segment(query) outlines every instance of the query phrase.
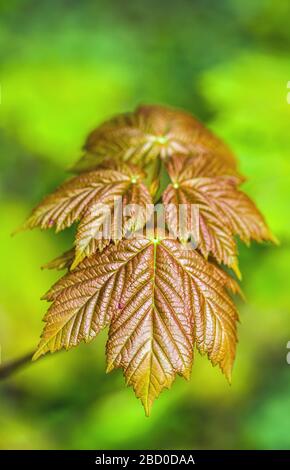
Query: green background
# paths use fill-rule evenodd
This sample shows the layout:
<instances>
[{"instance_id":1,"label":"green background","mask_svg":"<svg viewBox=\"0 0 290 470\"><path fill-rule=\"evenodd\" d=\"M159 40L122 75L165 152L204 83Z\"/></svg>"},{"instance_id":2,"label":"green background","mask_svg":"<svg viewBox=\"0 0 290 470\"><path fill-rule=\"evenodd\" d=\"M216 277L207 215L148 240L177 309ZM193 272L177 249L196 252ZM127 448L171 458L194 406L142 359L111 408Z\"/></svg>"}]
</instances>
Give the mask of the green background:
<instances>
[{"instance_id":1,"label":"green background","mask_svg":"<svg viewBox=\"0 0 290 470\"><path fill-rule=\"evenodd\" d=\"M170 391L165 391L154 405L151 417L147 418L131 389L126 388L120 370L106 376L104 350L106 331L89 345L81 345L67 353L56 354L24 368L0 386L0 444L2 448L52 449L215 448L237 449L250 448L273 449L290 448L290 367L286 360L290 329L289 242L290 106L287 102L287 83L290 78L290 13L289 0L200 0L68 1L4 0L0 2L1 102L0 189L1 193L0 258L0 338L3 362L29 352L36 348L47 304L39 299L60 274L39 270L40 266L70 246L74 230L56 235L52 232L31 231L11 237L10 233L19 226L36 202L65 178L67 168L80 156L80 148L87 133L104 119L142 103L163 103L188 109L225 139L238 156L242 172L249 178L245 188L258 204L281 243L280 248L253 244L250 249L240 245L240 266L243 273L242 287L248 300L239 305L241 317L238 351L231 386L207 360L196 355L191 382L178 378Z\"/></svg>"}]
</instances>

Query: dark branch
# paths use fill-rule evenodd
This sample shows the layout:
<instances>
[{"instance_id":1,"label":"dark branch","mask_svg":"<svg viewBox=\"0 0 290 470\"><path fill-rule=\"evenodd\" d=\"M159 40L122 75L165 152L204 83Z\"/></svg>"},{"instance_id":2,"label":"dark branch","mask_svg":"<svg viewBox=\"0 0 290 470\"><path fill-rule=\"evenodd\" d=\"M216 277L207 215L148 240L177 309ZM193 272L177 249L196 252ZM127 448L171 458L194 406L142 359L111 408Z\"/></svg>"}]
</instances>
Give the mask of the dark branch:
<instances>
[{"instance_id":1,"label":"dark branch","mask_svg":"<svg viewBox=\"0 0 290 470\"><path fill-rule=\"evenodd\" d=\"M2 380L8 377L18 370L18 369L27 364L30 363L32 358L34 354L34 352L25 355L15 360L10 361L7 363L0 366L0 380Z\"/></svg>"}]
</instances>

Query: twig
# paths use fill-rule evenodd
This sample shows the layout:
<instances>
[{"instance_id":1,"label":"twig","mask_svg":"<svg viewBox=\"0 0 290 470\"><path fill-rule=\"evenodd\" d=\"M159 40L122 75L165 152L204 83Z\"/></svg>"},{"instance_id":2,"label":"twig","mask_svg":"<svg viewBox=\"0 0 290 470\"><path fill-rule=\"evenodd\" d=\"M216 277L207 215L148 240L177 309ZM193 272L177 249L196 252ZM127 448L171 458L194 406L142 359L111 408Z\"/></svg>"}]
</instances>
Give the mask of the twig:
<instances>
[{"instance_id":1,"label":"twig","mask_svg":"<svg viewBox=\"0 0 290 470\"><path fill-rule=\"evenodd\" d=\"M18 369L27 364L30 363L32 358L34 354L34 352L25 355L17 359L10 361L7 363L0 366L0 380L2 380L8 377L18 370Z\"/></svg>"}]
</instances>

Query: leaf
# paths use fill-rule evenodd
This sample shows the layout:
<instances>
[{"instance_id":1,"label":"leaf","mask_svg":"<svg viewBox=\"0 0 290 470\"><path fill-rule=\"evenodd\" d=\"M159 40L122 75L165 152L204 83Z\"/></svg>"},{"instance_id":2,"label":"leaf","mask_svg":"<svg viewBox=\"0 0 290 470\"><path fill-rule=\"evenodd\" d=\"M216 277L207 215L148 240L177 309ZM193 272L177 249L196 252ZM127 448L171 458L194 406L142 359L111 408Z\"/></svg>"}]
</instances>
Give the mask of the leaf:
<instances>
[{"instance_id":1,"label":"leaf","mask_svg":"<svg viewBox=\"0 0 290 470\"><path fill-rule=\"evenodd\" d=\"M192 364L194 344L202 352L207 354L213 365L218 364L229 380L235 355L237 311L225 289L236 289L235 281L214 265L208 262L194 250L185 248L176 240L139 237L122 241L117 246L112 245L82 261L74 271L68 273L55 284L44 298L53 302L45 317L46 323L40 343L34 359L49 351L53 352L63 348L69 349L83 341L91 341L103 327L109 326L109 335L107 345L107 355L108 371L119 367L123 369L127 384L132 385L137 396L141 400L148 415L153 402L164 388L169 388L177 374L189 379Z\"/></svg>"},{"instance_id":2,"label":"leaf","mask_svg":"<svg viewBox=\"0 0 290 470\"><path fill-rule=\"evenodd\" d=\"M98 250L102 251L103 248L109 244L111 240L118 241L123 238L126 233L140 229L150 217L151 213L148 209L152 203L152 199L147 189L143 184L131 183L123 193L118 195L123 197L116 201L116 192L108 193L101 203L97 202L89 207L83 217L79 225L76 237L76 253L75 260L71 267L72 270L84 257L89 256L93 253ZM105 230L100 232L101 238L97 236L99 231L104 226ZM123 218L122 223L118 222L121 215Z\"/></svg>"},{"instance_id":3,"label":"leaf","mask_svg":"<svg viewBox=\"0 0 290 470\"><path fill-rule=\"evenodd\" d=\"M238 235L247 245L252 239L259 242L266 241L277 242L266 223L264 218L251 199L243 192L237 189L233 183L233 181L227 179L225 182L223 177L219 177L218 180L211 181L211 180L206 183L206 191L213 200L222 218L233 233Z\"/></svg>"},{"instance_id":4,"label":"leaf","mask_svg":"<svg viewBox=\"0 0 290 470\"><path fill-rule=\"evenodd\" d=\"M194 153L212 153L222 159L229 168L236 168L235 158L227 147L195 118L186 112L160 106L140 106L132 113L121 114L98 127L88 137L84 146L85 154L72 169L77 172L95 168L108 159L129 162L144 166L149 162L159 157L165 159L178 152L187 155Z\"/></svg>"},{"instance_id":5,"label":"leaf","mask_svg":"<svg viewBox=\"0 0 290 470\"><path fill-rule=\"evenodd\" d=\"M72 265L72 269L86 256L88 256L97 249L101 250L112 240L116 241L122 238L125 232L137 230L143 226L150 215L146 209L146 205L152 204L152 200L147 187L142 183L142 179L145 175L137 169L124 165L117 169L105 169L84 173L73 178L66 182L53 193L45 198L33 211L26 223L25 228L41 227L42 229L56 226L56 232L72 225L75 221L80 221L76 237L76 245L75 260ZM121 224L117 223L121 216ZM127 213L124 213L126 207Z\"/></svg>"},{"instance_id":6,"label":"leaf","mask_svg":"<svg viewBox=\"0 0 290 470\"><path fill-rule=\"evenodd\" d=\"M233 174L227 175L222 175L215 165L208 167L208 171L203 173L210 176L201 176L201 166L200 159L188 159L175 156L169 162L167 166L172 182L164 192L163 199L168 224L170 229L174 234L178 233L179 222L177 209L181 203L186 207L184 238L188 239L190 235L196 236L198 223L199 234L198 247L204 256L213 255L219 263L223 263L234 269L238 275L236 246L233 235L238 234L242 240L248 242L252 239L259 241L268 240L275 241L267 226L264 219L252 201L241 191L236 186L242 182L240 177ZM197 206L199 211L198 217L193 217L192 206Z\"/></svg>"},{"instance_id":7,"label":"leaf","mask_svg":"<svg viewBox=\"0 0 290 470\"><path fill-rule=\"evenodd\" d=\"M182 183L176 187L175 183L168 186L163 195L163 201L165 208L165 214L168 226L172 234L180 239L183 243L191 238L195 245L201 252L206 259L211 254L216 258L219 263L223 263L231 267L239 275L237 256L237 249L230 230L223 224L218 216L208 205L207 199L192 186Z\"/></svg>"}]
</instances>

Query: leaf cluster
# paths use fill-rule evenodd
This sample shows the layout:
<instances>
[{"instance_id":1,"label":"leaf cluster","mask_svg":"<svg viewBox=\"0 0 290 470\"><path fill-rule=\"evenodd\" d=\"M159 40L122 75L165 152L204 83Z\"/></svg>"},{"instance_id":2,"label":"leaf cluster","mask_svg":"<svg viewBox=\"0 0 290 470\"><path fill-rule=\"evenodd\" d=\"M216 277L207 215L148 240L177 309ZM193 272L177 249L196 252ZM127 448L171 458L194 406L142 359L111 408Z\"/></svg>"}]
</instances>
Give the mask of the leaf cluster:
<instances>
[{"instance_id":1,"label":"leaf cluster","mask_svg":"<svg viewBox=\"0 0 290 470\"><path fill-rule=\"evenodd\" d=\"M52 303L44 318L45 326L34 359L46 353L73 347L82 341L89 342L105 327L109 328L107 347L107 371L122 367L127 384L131 385L149 415L153 402L164 388L169 388L178 374L188 379L191 373L194 349L208 356L213 365L218 365L230 381L236 350L238 313L230 293L240 293L240 289L234 277L223 270L222 265L227 266L239 277L236 236L246 243L252 241L275 241L263 217L253 202L240 188L244 178L239 174L235 157L223 143L192 116L182 111L159 106L142 106L133 112L120 115L106 122L93 131L86 140L81 158L72 169L75 175L42 201L32 212L24 227L62 230L74 223L78 224L74 247L63 255L49 263L45 267L68 270L43 297ZM163 203L166 226L161 232L154 218L151 230L144 230L150 215L145 208L160 201ZM196 220L188 209L181 234L177 215L180 204L186 207L197 206L199 215L199 235L195 248L189 245L188 240L196 235ZM122 224L118 228L112 215L116 198L121 199ZM109 236L95 237L104 224L109 228ZM109 208L105 213L99 210L101 204Z\"/></svg>"}]
</instances>

